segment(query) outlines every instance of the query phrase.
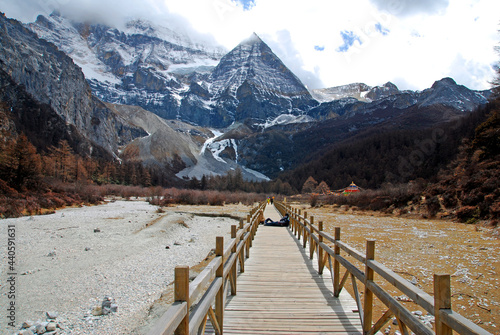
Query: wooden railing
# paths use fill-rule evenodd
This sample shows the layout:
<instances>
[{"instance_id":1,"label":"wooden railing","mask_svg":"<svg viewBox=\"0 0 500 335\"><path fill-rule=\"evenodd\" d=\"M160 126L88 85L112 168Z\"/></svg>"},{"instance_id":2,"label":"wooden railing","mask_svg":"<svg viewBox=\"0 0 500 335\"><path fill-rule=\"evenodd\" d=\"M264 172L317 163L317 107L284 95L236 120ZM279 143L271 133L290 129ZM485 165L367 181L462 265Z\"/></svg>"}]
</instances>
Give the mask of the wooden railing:
<instances>
[{"instance_id":1,"label":"wooden railing","mask_svg":"<svg viewBox=\"0 0 500 335\"><path fill-rule=\"evenodd\" d=\"M340 228L335 228L333 236L323 231L323 221L315 224L313 215L308 218L306 211L302 216L301 210L291 207L279 202L274 203L281 215L288 213L291 221L290 228L297 238L302 240L302 244L305 249L309 243L309 255L312 260L316 253L318 264L318 271L321 275L327 262L332 275L333 295L338 297L346 282L350 277L364 334L372 335L378 332L392 317L396 318L401 334L408 334L408 328L416 334L426 334L451 335L453 331L462 334L491 334L476 324L455 312L451 308L450 274L434 274L434 297L420 289L379 262L375 261L375 240L367 240L365 255L340 240ZM374 281L375 273L388 283L403 293L419 306L435 317L435 326L433 330L425 325L405 307ZM373 324L373 302L374 295L389 309ZM357 267L344 256L341 251L350 256L364 265L364 270ZM364 285L363 304L357 287L356 279ZM344 276L340 276L341 265L345 269Z\"/></svg>"},{"instance_id":2,"label":"wooden railing","mask_svg":"<svg viewBox=\"0 0 500 335\"><path fill-rule=\"evenodd\" d=\"M189 283L189 266L179 266L175 268L174 293L175 301L158 321L148 335L175 334L183 335L204 333L207 321L209 318L216 334L223 334L223 321L225 302L229 281L231 289L231 295L235 295L237 291L237 281L238 267L240 272L244 272L245 259L250 256L250 248L260 221L263 220L263 210L265 206L265 201L251 210L246 219L246 224L241 219L238 230L235 224L231 228L231 242L224 246L224 237L216 237L215 257L197 277Z\"/></svg>"}]
</instances>

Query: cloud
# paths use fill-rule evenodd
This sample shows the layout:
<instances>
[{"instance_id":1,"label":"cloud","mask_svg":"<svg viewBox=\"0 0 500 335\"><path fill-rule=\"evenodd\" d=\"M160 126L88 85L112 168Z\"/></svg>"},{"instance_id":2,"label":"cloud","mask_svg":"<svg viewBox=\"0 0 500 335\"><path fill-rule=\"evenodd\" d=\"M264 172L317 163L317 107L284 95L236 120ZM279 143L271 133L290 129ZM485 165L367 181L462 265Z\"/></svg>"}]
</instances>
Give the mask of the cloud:
<instances>
[{"instance_id":1,"label":"cloud","mask_svg":"<svg viewBox=\"0 0 500 335\"><path fill-rule=\"evenodd\" d=\"M388 12L392 15L397 16L409 16L419 14L437 14L443 12L447 8L449 4L449 0L370 0L379 10Z\"/></svg>"},{"instance_id":2,"label":"cloud","mask_svg":"<svg viewBox=\"0 0 500 335\"><path fill-rule=\"evenodd\" d=\"M356 82L363 82L369 85L380 85L388 81L394 82L402 89L424 89L443 77L452 77L459 83L474 89L486 89L494 73L490 64L497 64L499 58L493 48L499 41L498 29L500 5L499 0L364 0L350 1L306 0L119 0L4 0L1 7L8 17L20 18L24 22L34 21L37 13L49 14L54 7L64 7L105 20L117 22L125 17L140 17L188 32L190 36L215 40L230 50L255 31L308 87L330 87Z\"/></svg>"},{"instance_id":3,"label":"cloud","mask_svg":"<svg viewBox=\"0 0 500 335\"><path fill-rule=\"evenodd\" d=\"M260 36L263 40L283 62L297 77L299 77L304 84L311 89L314 88L323 88L324 85L317 73L305 69L303 60L300 53L295 47L290 32L287 30L282 30L277 32L275 36L265 35Z\"/></svg>"}]
</instances>

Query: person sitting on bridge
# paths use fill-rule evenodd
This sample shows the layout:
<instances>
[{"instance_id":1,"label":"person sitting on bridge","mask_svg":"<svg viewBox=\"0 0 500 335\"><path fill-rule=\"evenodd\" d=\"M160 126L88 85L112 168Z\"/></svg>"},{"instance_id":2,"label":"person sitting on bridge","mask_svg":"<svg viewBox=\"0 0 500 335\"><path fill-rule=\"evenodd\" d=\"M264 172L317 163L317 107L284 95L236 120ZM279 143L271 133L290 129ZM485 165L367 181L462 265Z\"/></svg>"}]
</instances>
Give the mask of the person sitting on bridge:
<instances>
[{"instance_id":1,"label":"person sitting on bridge","mask_svg":"<svg viewBox=\"0 0 500 335\"><path fill-rule=\"evenodd\" d=\"M290 223L288 214L284 214L286 215L283 217L278 221L273 221L269 218L268 218L264 221L264 225L269 226L273 226L288 227Z\"/></svg>"}]
</instances>

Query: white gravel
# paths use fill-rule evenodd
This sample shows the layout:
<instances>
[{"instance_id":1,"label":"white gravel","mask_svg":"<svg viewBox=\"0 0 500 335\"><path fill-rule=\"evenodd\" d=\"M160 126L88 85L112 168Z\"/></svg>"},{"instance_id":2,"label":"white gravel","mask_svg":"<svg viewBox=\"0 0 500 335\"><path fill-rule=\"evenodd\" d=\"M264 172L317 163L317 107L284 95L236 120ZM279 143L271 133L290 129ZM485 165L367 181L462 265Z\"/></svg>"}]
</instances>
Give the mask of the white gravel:
<instances>
[{"instance_id":1,"label":"white gravel","mask_svg":"<svg viewBox=\"0 0 500 335\"><path fill-rule=\"evenodd\" d=\"M168 209L163 213L157 213L157 207L142 201L117 201L99 206L63 209L49 215L0 220L2 253L1 307L0 334L15 334L25 320L46 320L45 313L51 311L59 313L56 321L64 328L57 334L129 334L146 318L148 309L173 279L175 265L195 265L205 258L215 246L215 236L230 238L230 226L239 222L229 218L212 218L177 212L175 207ZM16 259L16 328L9 327L6 312L7 305L10 301L7 296L7 225L15 225ZM105 296L113 296L118 306L118 312L105 316L93 317L90 310L99 305Z\"/></svg>"}]
</instances>

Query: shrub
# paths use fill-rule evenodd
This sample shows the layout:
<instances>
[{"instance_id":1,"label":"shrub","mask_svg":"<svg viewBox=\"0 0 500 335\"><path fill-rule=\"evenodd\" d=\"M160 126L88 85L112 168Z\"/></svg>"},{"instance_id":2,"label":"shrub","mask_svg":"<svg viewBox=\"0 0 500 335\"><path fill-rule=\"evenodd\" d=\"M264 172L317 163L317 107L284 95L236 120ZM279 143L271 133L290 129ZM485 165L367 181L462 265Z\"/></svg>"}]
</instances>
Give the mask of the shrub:
<instances>
[{"instance_id":1,"label":"shrub","mask_svg":"<svg viewBox=\"0 0 500 335\"><path fill-rule=\"evenodd\" d=\"M436 216L436 215L440 209L440 205L439 200L437 196L432 196L428 198L427 198L425 203L426 205L427 211L429 216L432 217Z\"/></svg>"},{"instance_id":2,"label":"shrub","mask_svg":"<svg viewBox=\"0 0 500 335\"><path fill-rule=\"evenodd\" d=\"M309 203L311 207L316 207L318 203L318 197L319 199L318 195L314 195L314 194L309 197Z\"/></svg>"},{"instance_id":3,"label":"shrub","mask_svg":"<svg viewBox=\"0 0 500 335\"><path fill-rule=\"evenodd\" d=\"M457 210L456 214L457 218L460 222L464 222L472 224L472 223L476 223L478 220L480 215L480 211L478 207L474 206L462 206Z\"/></svg>"}]
</instances>

